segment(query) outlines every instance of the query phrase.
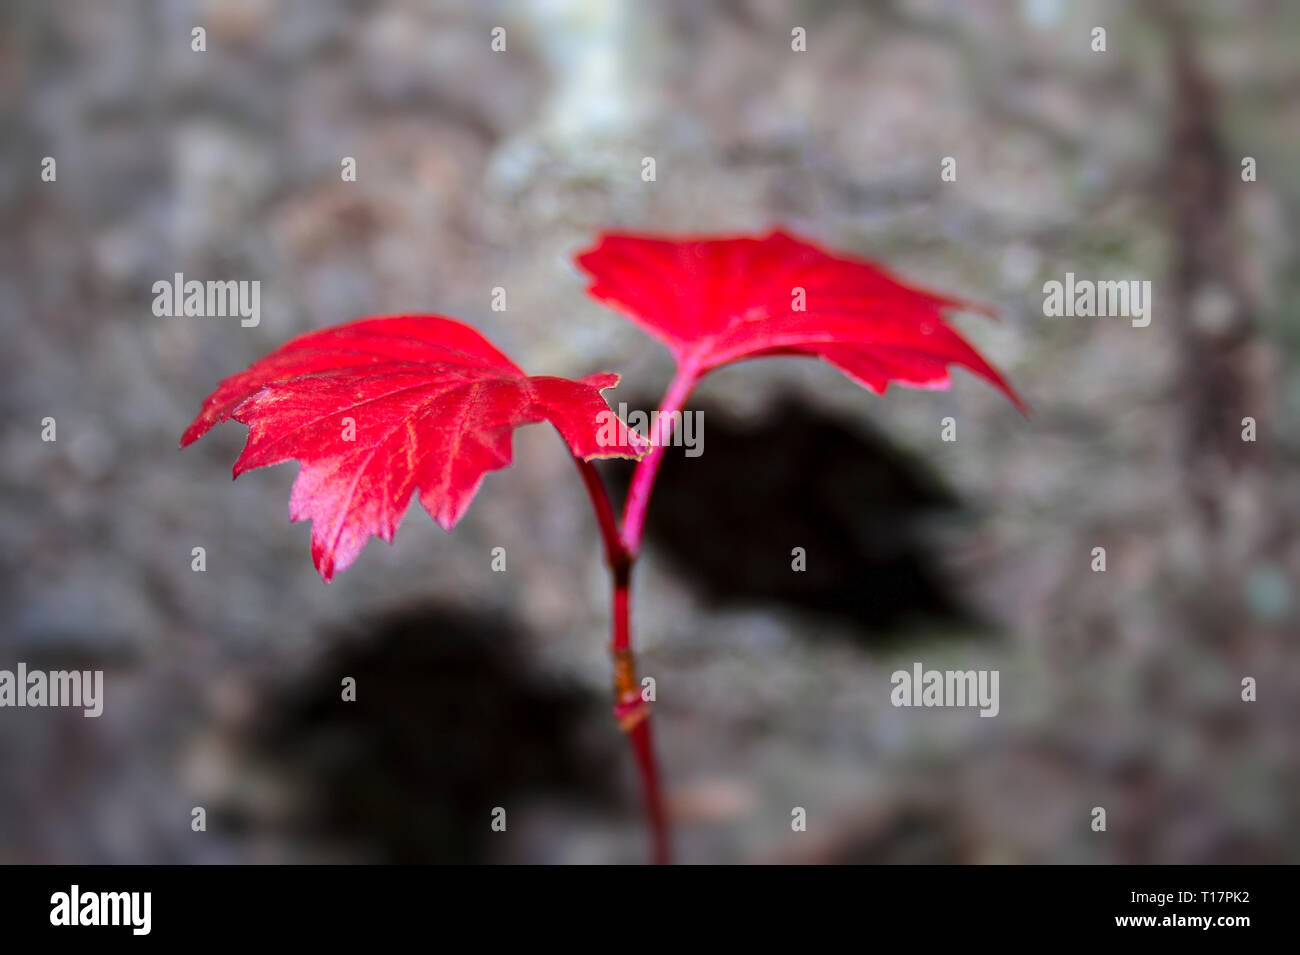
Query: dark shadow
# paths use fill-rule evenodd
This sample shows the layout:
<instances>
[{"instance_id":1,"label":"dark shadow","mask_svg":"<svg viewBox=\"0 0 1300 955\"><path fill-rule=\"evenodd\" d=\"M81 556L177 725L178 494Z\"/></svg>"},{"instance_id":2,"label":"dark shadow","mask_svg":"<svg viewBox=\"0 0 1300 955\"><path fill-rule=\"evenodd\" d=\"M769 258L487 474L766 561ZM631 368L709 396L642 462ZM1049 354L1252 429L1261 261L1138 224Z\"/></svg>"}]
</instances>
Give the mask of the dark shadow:
<instances>
[{"instance_id":1,"label":"dark shadow","mask_svg":"<svg viewBox=\"0 0 1300 955\"><path fill-rule=\"evenodd\" d=\"M975 624L973 617L955 596L922 529L923 521L961 513L959 498L927 469L859 419L848 423L787 394L762 421L746 425L715 407L692 402L691 409L703 412L703 454L690 459L679 446L668 449L645 527L648 542L668 554L684 578L711 601L723 605L772 604L830 615L851 624L866 642L920 623ZM604 475L622 498L632 469L621 462L604 463ZM798 573L792 569L793 547L804 548L807 569ZM629 401L628 408L654 407Z\"/></svg>"},{"instance_id":2,"label":"dark shadow","mask_svg":"<svg viewBox=\"0 0 1300 955\"><path fill-rule=\"evenodd\" d=\"M621 778L605 736L618 745L604 698L538 676L518 649L517 624L500 617L431 608L404 612L363 625L321 663L285 691L260 734L264 756L313 798L290 837L310 845L333 845L359 857L387 863L476 862L502 858L489 853L493 807L518 807L520 796L543 796L579 805L583 811L620 805L611 781ZM342 700L342 679L356 679L356 702ZM603 736L591 730L608 724L612 729Z\"/></svg>"}]
</instances>

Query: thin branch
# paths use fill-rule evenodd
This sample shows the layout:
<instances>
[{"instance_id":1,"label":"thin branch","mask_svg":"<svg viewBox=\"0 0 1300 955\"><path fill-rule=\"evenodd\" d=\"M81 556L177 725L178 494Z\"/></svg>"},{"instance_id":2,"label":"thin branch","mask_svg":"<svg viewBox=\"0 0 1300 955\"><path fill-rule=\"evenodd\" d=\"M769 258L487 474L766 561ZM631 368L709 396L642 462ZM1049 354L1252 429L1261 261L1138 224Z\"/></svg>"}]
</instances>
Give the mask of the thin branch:
<instances>
[{"instance_id":1,"label":"thin branch","mask_svg":"<svg viewBox=\"0 0 1300 955\"><path fill-rule=\"evenodd\" d=\"M655 432L651 437L651 451L637 463L625 505L623 520L623 545L633 561L639 552L649 500L660 464L671 436L677 413L681 411L697 380L695 368L683 366L679 368L667 389L657 414Z\"/></svg>"},{"instance_id":2,"label":"thin branch","mask_svg":"<svg viewBox=\"0 0 1300 955\"><path fill-rule=\"evenodd\" d=\"M604 546L607 564L613 572L630 564L630 557L624 545L608 494L599 473L592 462L575 457L575 461L592 504Z\"/></svg>"},{"instance_id":3,"label":"thin branch","mask_svg":"<svg viewBox=\"0 0 1300 955\"><path fill-rule=\"evenodd\" d=\"M670 863L670 842L650 724L650 707L641 695L632 647L630 620L630 583L633 560L620 533L604 483L592 463L575 458L594 511L604 544L612 584L611 637L610 649L613 665L614 702L613 712L620 729L627 735L635 757L652 840L652 858L655 864Z\"/></svg>"}]
</instances>

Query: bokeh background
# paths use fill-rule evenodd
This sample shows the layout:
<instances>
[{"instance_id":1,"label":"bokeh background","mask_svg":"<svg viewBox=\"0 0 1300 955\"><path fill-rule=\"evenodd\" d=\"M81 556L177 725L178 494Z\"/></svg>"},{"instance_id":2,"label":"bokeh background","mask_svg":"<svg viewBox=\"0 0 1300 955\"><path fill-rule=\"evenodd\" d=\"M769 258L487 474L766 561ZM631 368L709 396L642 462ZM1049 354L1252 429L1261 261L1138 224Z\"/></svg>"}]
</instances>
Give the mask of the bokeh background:
<instances>
[{"instance_id":1,"label":"bokeh background","mask_svg":"<svg viewBox=\"0 0 1300 955\"><path fill-rule=\"evenodd\" d=\"M229 481L245 429L230 423L182 454L177 437L216 382L297 333L370 314L429 310L464 317L535 373L622 372L613 400L651 408L672 370L663 348L587 298L570 257L605 227L739 234L781 225L884 263L913 281L996 305L1001 321L957 320L1033 406L1027 421L988 386L959 371L951 393L893 390L881 400L816 361L754 361L712 375L691 404L705 413L705 454L668 460L635 584L635 622L642 671L657 678L657 739L685 862L1295 862L1300 855L1300 658L1296 649L1300 438L1300 8L1288 3L832 2L560 0L533 3L81 2L6 2L0 15L0 666L104 668L108 700L98 721L64 710L0 710L0 862L452 861L637 862L647 856L631 762L608 713L607 589L589 504L558 439L544 426L517 433L515 467L489 476L463 523L448 536L415 506L392 547L376 542L329 587L310 566L307 527L286 520L292 464ZM1001 671L1001 714L892 708L889 676L915 663ZM1153 323L1043 317L1041 284L1065 275L1153 281ZM174 274L262 282L262 320L155 318L151 285ZM808 573L790 572L791 547L808 549ZM358 679L358 702L339 701L341 677ZM341 182L341 157L356 157L359 181ZM490 831L492 807L508 809L508 832ZM957 158L957 182L940 182L942 157ZM1090 830L1092 806L1108 809L1107 832ZM43 156L57 158L57 182L40 181ZM794 806L808 810L808 832L790 831ZM207 52L191 51L192 27L207 29ZM507 548L507 573L490 570L495 546ZM656 158L657 182L641 181L642 157ZM207 572L191 571L192 547L206 548ZM1257 160L1258 181L1240 181L1244 156ZM490 310L494 286L507 289L508 311ZM944 417L957 419L958 440L939 440ZM190 830L194 806L206 808L207 832ZM792 28L807 30L807 52L791 51ZM40 440L44 417L57 419L57 442ZM507 52L490 50L495 26L507 29ZM1240 700L1246 676L1258 680L1258 701ZM1090 570L1096 546L1107 548L1107 572Z\"/></svg>"}]
</instances>

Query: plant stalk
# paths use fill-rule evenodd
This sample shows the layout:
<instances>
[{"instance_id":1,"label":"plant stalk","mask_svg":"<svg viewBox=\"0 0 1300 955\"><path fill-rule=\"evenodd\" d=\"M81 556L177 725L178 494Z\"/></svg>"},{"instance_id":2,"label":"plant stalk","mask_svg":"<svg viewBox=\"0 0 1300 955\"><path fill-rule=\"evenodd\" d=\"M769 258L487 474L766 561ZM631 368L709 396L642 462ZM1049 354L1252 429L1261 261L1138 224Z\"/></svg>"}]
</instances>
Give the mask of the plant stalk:
<instances>
[{"instance_id":1,"label":"plant stalk","mask_svg":"<svg viewBox=\"0 0 1300 955\"><path fill-rule=\"evenodd\" d=\"M655 433L651 435L651 450L637 463L624 509L622 543L633 562L639 553L648 504L659 467L672 435L674 424L697 380L696 370L687 364L678 368L663 397L655 421Z\"/></svg>"},{"instance_id":2,"label":"plant stalk","mask_svg":"<svg viewBox=\"0 0 1300 955\"><path fill-rule=\"evenodd\" d=\"M615 518L605 485L591 462L575 459L589 495L601 533L612 582L612 628L610 649L613 663L614 691L614 716L631 743L638 768L644 802L650 826L654 864L668 864L671 858L670 843L650 722L650 706L642 696L636 673L630 626L630 588L632 568L639 553L645 518L653 485L677 418L697 379L694 367L679 367L661 402L649 451L637 464L625 504L621 529Z\"/></svg>"},{"instance_id":3,"label":"plant stalk","mask_svg":"<svg viewBox=\"0 0 1300 955\"><path fill-rule=\"evenodd\" d=\"M668 864L671 860L670 841L650 723L650 705L641 697L641 688L637 679L630 627L630 584L633 559L626 548L603 482L591 462L575 459L592 503L604 544L612 584L611 637L610 649L613 665L614 700L613 713L620 728L628 737L636 761L652 842L652 861L656 864Z\"/></svg>"}]
</instances>

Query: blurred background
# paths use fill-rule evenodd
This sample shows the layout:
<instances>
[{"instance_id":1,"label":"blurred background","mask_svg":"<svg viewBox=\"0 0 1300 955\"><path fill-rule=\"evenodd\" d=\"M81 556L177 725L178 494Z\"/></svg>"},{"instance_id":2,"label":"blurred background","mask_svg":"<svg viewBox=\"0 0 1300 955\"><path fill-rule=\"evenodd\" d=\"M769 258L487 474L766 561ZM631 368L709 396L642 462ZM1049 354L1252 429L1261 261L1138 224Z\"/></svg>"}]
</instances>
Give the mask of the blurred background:
<instances>
[{"instance_id":1,"label":"blurred background","mask_svg":"<svg viewBox=\"0 0 1300 955\"><path fill-rule=\"evenodd\" d=\"M296 334L366 315L429 310L467 319L533 373L624 375L611 401L649 410L672 374L666 350L587 297L570 257L605 227L740 234L779 225L887 265L911 281L997 306L1001 321L955 320L1032 405L1028 421L991 388L958 370L952 391L869 394L821 363L788 359L746 363L710 376L690 406L704 411L704 455L670 454L653 506L633 601L641 671L657 679L656 729L681 859L690 862L1293 862L1300 858L1300 657L1296 648L1300 442L1300 8L1284 2L687 2L72 2L6 2L0 15L0 563L0 668L103 668L107 701L99 720L72 710L0 709L0 862L466 861L637 862L648 857L632 763L609 713L608 593L594 519L562 445L546 426L517 433L514 468L490 475L462 524L446 535L415 505L393 546L376 541L328 587L310 565L307 528L286 518L293 464L229 480L246 429L232 422L182 454L177 439L215 383ZM1000 713L893 708L889 675L918 661L931 668L1000 670ZM1043 282L1077 277L1152 281L1153 322L1043 317ZM154 316L152 283L184 276L261 281L261 322ZM491 572L491 548L507 548L507 573ZM793 546L807 549L807 573L790 572ZM957 159L957 181L940 181L942 157ZM792 808L807 809L807 832L791 832ZM357 182L341 181L341 158L356 159ZM507 832L490 831L496 806L508 809ZM357 702L339 700L346 676L357 679ZM1258 680L1257 702L1242 702L1243 678ZM1257 182L1242 182L1242 157L1257 161ZM1094 806L1107 808L1107 831L1091 830Z\"/></svg>"}]
</instances>

